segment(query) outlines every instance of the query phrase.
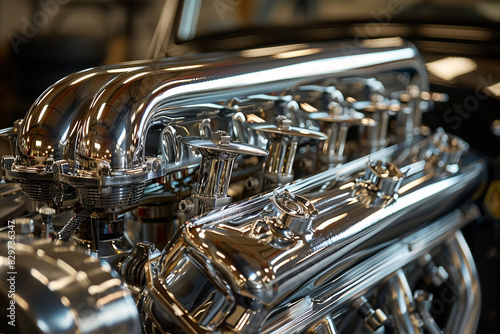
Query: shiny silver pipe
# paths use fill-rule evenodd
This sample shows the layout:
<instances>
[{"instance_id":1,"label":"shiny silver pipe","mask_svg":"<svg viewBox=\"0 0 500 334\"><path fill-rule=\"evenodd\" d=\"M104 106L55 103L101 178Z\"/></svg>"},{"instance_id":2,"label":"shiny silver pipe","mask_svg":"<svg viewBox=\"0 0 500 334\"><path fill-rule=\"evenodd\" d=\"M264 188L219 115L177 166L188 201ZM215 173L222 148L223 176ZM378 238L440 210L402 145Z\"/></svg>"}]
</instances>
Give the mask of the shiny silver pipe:
<instances>
[{"instance_id":1,"label":"shiny silver pipe","mask_svg":"<svg viewBox=\"0 0 500 334\"><path fill-rule=\"evenodd\" d=\"M397 333L416 334L423 334L423 329L420 328L419 323L419 319L415 317L416 306L411 289L402 268L384 284L384 285L378 298L381 305L385 305L384 311L388 314L392 314L392 324Z\"/></svg>"},{"instance_id":2,"label":"shiny silver pipe","mask_svg":"<svg viewBox=\"0 0 500 334\"><path fill-rule=\"evenodd\" d=\"M79 161L75 159L75 147L78 136L78 129L84 125L86 112L93 106L95 96L105 84L114 78L128 72L141 70L147 67L155 66L165 68L179 62L178 58L172 58L167 60L149 61L138 61L114 65L93 68L72 74L60 80L47 89L34 103L21 122L16 141L15 159L4 159L3 163L9 176L21 183L23 190L30 199L42 201L58 205L66 198L66 194L60 189L58 173L63 168L67 170L79 165ZM198 61L199 56L183 57L182 64L188 66L192 60ZM9 161L7 167L5 161Z\"/></svg>"},{"instance_id":3,"label":"shiny silver pipe","mask_svg":"<svg viewBox=\"0 0 500 334\"><path fill-rule=\"evenodd\" d=\"M49 157L55 161L68 158L69 142L75 143L77 130L82 124L82 119L89 108L94 106L92 102L96 95L105 84L116 77L128 72L143 70L148 67L155 66L163 68L179 63L179 58L171 58L167 60L147 61L137 61L92 68L66 76L51 86L36 100L27 113L22 122L17 138L17 154L21 160L17 162L16 167L35 167L42 168ZM183 58L183 63L189 65L189 58ZM190 58L199 59L199 56Z\"/></svg>"},{"instance_id":4,"label":"shiny silver pipe","mask_svg":"<svg viewBox=\"0 0 500 334\"><path fill-rule=\"evenodd\" d=\"M415 304L416 302L416 308L418 312L423 323L423 327L431 334L443 334L442 330L437 324L431 311L433 298L433 294L427 291L421 290L417 290L414 294Z\"/></svg>"},{"instance_id":5,"label":"shiny silver pipe","mask_svg":"<svg viewBox=\"0 0 500 334\"><path fill-rule=\"evenodd\" d=\"M174 169L184 168L188 162L168 161L168 156L156 160L156 167L148 166L145 155L148 131L155 124L166 125L197 118L205 110L205 117L213 119L221 115L220 110L208 110L199 104L214 103L265 92L281 92L306 80L313 82L339 76L374 75L380 72L408 68L415 72L415 79L426 89L427 75L418 53L412 44L400 40L392 47L349 48L346 43L324 44L303 44L289 47L296 53L273 53L266 49L248 50L238 53L229 53L198 61L188 59L187 63L154 61L135 67L131 65L112 69L116 75L106 75L110 70L99 68L64 81L57 87L60 92L74 91L74 99L83 103L71 109L66 101L60 108L44 101L55 101L53 90L47 91L29 112L20 135L20 146L34 152L36 157L44 157L44 153L61 146L53 142L56 137L63 143L61 163L69 163L60 171L62 181L72 185L84 186L113 185L131 183L156 177ZM68 114L79 113L78 122L69 120L60 124L58 113L66 114L68 109L74 110ZM34 121L56 133L49 135L50 141L39 135ZM64 145L71 133L75 138L74 145ZM190 135L200 135L191 127L187 126ZM86 85L87 79L96 84ZM43 141L38 148L36 140Z\"/></svg>"},{"instance_id":6,"label":"shiny silver pipe","mask_svg":"<svg viewBox=\"0 0 500 334\"><path fill-rule=\"evenodd\" d=\"M338 333L335 327L335 325L333 319L329 316L327 316L327 317L311 327L310 329L305 332L305 334L336 334Z\"/></svg>"},{"instance_id":7,"label":"shiny silver pipe","mask_svg":"<svg viewBox=\"0 0 500 334\"><path fill-rule=\"evenodd\" d=\"M261 57L249 56L250 51L241 52L225 59L222 65L218 59L214 61L207 61L184 67L183 71L173 71L155 66L123 74L103 87L96 98L94 105L87 113L85 126L80 127L80 138L77 144L77 155L85 165L94 159L99 152L101 157L107 151L121 149L116 155L107 160L113 170L128 169L141 167L144 162L144 143L148 129L157 117L164 116L164 122L172 122L172 118L194 116L182 112L182 108L191 104L228 100L237 96L247 96L264 92L279 92L303 82L305 78L311 81L318 81L337 76L350 76L363 67L364 76L380 72L379 64L386 71L398 69L407 66L416 70L422 83L427 81L425 71L418 59L418 53L412 45L405 43L397 47L356 50L356 54L345 57L347 51L340 48L339 44L317 44L297 46L299 56L285 57L279 54ZM87 141L101 144L100 148L87 144ZM102 138L114 138L109 142L102 142Z\"/></svg>"},{"instance_id":8,"label":"shiny silver pipe","mask_svg":"<svg viewBox=\"0 0 500 334\"><path fill-rule=\"evenodd\" d=\"M470 251L464 238L461 232L457 231L454 238L450 240L447 246L448 250L444 255L453 270L449 270L452 282L455 288L454 290L459 293L451 314L449 324L444 330L445 334L459 333L472 334L476 332L479 321L481 306L481 293L478 276L475 264Z\"/></svg>"}]
</instances>

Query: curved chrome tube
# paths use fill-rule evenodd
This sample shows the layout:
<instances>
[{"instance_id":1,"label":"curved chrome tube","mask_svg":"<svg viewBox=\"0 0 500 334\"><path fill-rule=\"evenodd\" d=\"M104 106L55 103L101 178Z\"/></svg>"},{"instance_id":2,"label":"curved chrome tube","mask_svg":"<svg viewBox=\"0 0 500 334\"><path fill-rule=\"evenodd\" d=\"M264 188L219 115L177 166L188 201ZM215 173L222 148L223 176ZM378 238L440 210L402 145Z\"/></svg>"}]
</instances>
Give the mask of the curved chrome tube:
<instances>
[{"instance_id":1,"label":"curved chrome tube","mask_svg":"<svg viewBox=\"0 0 500 334\"><path fill-rule=\"evenodd\" d=\"M216 127L226 131L230 130L231 116L225 116L231 108L221 106L220 102L228 104L236 97L244 97L265 93L280 94L306 81L312 83L362 73L367 75L404 68L410 69L414 76L412 80L419 83L421 89L427 89L427 76L417 51L411 44L402 41L399 45L392 47L377 47L352 50L341 43L290 46L290 50L302 51L298 53L272 53L265 49L249 50L237 53L207 55L203 60L195 57L186 58L181 62L174 59L135 63L112 67L96 68L69 76L46 91L27 114L18 139L18 158L12 167L11 176L21 178L17 173L35 169L43 173L49 172L51 163L47 163L47 156L53 156L55 179L75 187L103 187L137 183L198 163L200 158L186 150L183 158L172 160L172 156L160 150L147 158L146 153L146 143L149 131L156 127L163 128L173 124L180 136L204 134L198 124L203 119L217 123Z\"/></svg>"},{"instance_id":2,"label":"curved chrome tube","mask_svg":"<svg viewBox=\"0 0 500 334\"><path fill-rule=\"evenodd\" d=\"M476 332L479 320L481 305L481 293L479 283L479 279L474 261L466 242L461 232L457 231L455 237L449 241L448 246L449 250L445 255L448 259L455 270L450 270L452 281L459 293L457 303L455 303L452 311L450 325L443 331L446 333L458 333L471 334Z\"/></svg>"},{"instance_id":3,"label":"curved chrome tube","mask_svg":"<svg viewBox=\"0 0 500 334\"><path fill-rule=\"evenodd\" d=\"M343 50L337 45L321 45L297 45L305 56L282 58L277 55L258 57L248 57L249 51L233 55L224 59L208 60L180 68L152 66L120 75L105 86L96 94L93 107L88 111L84 121L85 126L80 127L80 139L77 145L77 156L85 166L85 161L119 148L121 152L107 160L112 170L131 169L144 165L144 142L149 128L155 120L161 117L163 121L170 123L177 117L193 117L195 113L187 114L181 110L186 106L231 99L237 96L248 96L265 92L279 92L303 82L305 77L311 82L323 80L334 77L349 76L362 68L364 76L381 71L376 65L383 64L386 71L406 66L416 69L422 83L426 82L426 72L416 60L418 53L409 43L398 47L355 50L359 53L346 58L345 54L352 50ZM101 144L100 148L87 144L87 140L93 143ZM315 50L309 54L303 50ZM102 141L111 138L110 142Z\"/></svg>"},{"instance_id":4,"label":"curved chrome tube","mask_svg":"<svg viewBox=\"0 0 500 334\"><path fill-rule=\"evenodd\" d=\"M140 70L150 66L162 66L177 64L180 60L174 59L159 61L139 61L93 68L72 74L60 80L45 91L34 103L21 123L16 142L16 158L8 169L9 176L20 182L25 192L30 199L43 201L59 205L63 200L72 196L63 190L58 184L59 179L58 174L63 167L65 171L79 164L75 159L75 146L78 139L78 129L84 125L86 112L92 107L95 95L106 83L123 73ZM181 59L183 64L189 63L189 59L198 60L198 56Z\"/></svg>"},{"instance_id":5,"label":"curved chrome tube","mask_svg":"<svg viewBox=\"0 0 500 334\"><path fill-rule=\"evenodd\" d=\"M432 334L444 334L440 328L437 324L431 312L430 311L432 307L432 300L433 296L432 293L427 292L422 290L416 290L414 296L417 310L420 316L423 323L423 327Z\"/></svg>"},{"instance_id":6,"label":"curved chrome tube","mask_svg":"<svg viewBox=\"0 0 500 334\"><path fill-rule=\"evenodd\" d=\"M380 303L387 306L387 314L393 315L393 326L397 333L418 334L423 333L419 325L419 319L415 315L416 305L408 282L404 274L403 270L399 269L396 274L387 281L385 286L382 290L382 295L378 297L381 299Z\"/></svg>"}]
</instances>

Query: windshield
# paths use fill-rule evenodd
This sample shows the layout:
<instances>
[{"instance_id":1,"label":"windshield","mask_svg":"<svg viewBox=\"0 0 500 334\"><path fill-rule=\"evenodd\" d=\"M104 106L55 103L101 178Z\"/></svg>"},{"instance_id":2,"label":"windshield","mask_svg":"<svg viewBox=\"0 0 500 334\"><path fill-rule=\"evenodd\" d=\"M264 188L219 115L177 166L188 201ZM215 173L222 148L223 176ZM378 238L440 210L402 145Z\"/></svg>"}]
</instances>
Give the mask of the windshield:
<instances>
[{"instance_id":1,"label":"windshield","mask_svg":"<svg viewBox=\"0 0 500 334\"><path fill-rule=\"evenodd\" d=\"M185 41L198 37L245 29L272 27L282 27L329 22L360 21L378 23L405 22L414 22L444 24L470 24L481 25L500 21L500 2L496 1L474 0L319 0L192 0L185 0L183 7L183 15L179 23L178 38Z\"/></svg>"}]
</instances>

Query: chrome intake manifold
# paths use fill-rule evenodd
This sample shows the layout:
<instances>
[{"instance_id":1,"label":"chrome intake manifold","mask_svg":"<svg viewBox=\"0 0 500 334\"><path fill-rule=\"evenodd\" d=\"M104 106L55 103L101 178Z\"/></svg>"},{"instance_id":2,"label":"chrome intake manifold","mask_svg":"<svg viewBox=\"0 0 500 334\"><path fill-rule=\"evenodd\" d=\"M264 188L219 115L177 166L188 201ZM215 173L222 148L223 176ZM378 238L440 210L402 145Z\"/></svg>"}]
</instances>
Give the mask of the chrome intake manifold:
<instances>
[{"instance_id":1,"label":"chrome intake manifold","mask_svg":"<svg viewBox=\"0 0 500 334\"><path fill-rule=\"evenodd\" d=\"M28 199L47 205L34 217L41 241L33 241L31 220L15 219L16 241L25 247L17 262L26 261L35 271L22 279L47 283L37 288L65 299L64 306L75 311L73 319L49 332L107 333L116 329L124 333L366 333L474 333L478 322L480 295L477 273L460 229L481 216L474 202L486 176L486 163L461 139L439 129L432 131L421 124L422 113L430 111L433 103L424 63L414 45L400 39L372 40L360 47L344 42L288 45L226 53L217 53L99 67L69 75L44 92L16 127L16 152L1 159L7 180L18 183ZM56 262L69 277L86 269L84 256L107 262L100 277L94 267L91 286L66 295L49 278L48 263ZM50 306L34 303L34 290L17 291L20 307L34 328L49 322ZM117 296L124 306L134 300L138 309L125 308L110 313L101 302ZM93 328L80 309L82 301L103 319L100 328ZM0 262L0 274L8 275L7 260ZM73 264L67 252L80 251ZM1 247L0 259L7 259L6 247ZM62 219L67 212L74 216L67 222ZM8 235L0 243L8 246ZM64 254L58 263L57 252Z\"/></svg>"}]
</instances>

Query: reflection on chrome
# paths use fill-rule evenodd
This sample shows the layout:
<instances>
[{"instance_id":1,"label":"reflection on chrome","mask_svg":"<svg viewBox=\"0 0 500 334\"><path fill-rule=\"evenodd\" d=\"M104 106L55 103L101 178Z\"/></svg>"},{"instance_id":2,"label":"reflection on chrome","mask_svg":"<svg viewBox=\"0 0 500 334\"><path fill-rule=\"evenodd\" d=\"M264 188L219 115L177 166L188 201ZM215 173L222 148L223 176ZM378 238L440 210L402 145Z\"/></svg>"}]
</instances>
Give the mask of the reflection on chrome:
<instances>
[{"instance_id":1,"label":"reflection on chrome","mask_svg":"<svg viewBox=\"0 0 500 334\"><path fill-rule=\"evenodd\" d=\"M480 217L473 198L485 180L486 164L463 140L439 129L433 133L421 123L421 116L443 97L430 93L426 67L415 47L402 39L384 39L354 47L345 42L295 45L104 66L72 74L53 85L37 100L15 131L6 130L1 133L15 137L16 151L1 160L9 181L18 184L37 212L16 221L17 263L18 279L16 304L25 318L23 332L140 333L361 333L386 331L390 333L474 333L478 321L480 296L477 273L460 229ZM8 234L0 237L0 278L8 274ZM429 306L445 288L455 297L443 304L443 314L435 314ZM6 292L5 279L0 280L0 289Z\"/></svg>"}]
</instances>

